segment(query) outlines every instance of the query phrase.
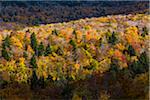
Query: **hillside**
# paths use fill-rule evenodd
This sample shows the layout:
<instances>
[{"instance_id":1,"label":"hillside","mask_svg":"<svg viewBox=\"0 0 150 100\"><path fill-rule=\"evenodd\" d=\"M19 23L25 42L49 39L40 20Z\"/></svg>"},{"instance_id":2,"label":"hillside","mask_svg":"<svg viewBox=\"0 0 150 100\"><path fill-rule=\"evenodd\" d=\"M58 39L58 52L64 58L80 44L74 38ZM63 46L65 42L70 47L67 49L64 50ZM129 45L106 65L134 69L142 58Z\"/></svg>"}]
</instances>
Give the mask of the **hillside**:
<instances>
[{"instance_id":1,"label":"hillside","mask_svg":"<svg viewBox=\"0 0 150 100\"><path fill-rule=\"evenodd\" d=\"M148 99L148 62L148 58L149 48L148 43L149 41L148 24L150 16L147 14L129 14L127 15L113 15L104 17L92 18L87 18L74 21L50 24L28 27L18 30L9 30L5 29L0 31L0 98L8 98L6 99L14 98L19 99L23 98L30 99L72 99L76 100L83 99L100 99L104 100L111 99L122 99L126 98L141 99Z\"/></svg>"}]
</instances>

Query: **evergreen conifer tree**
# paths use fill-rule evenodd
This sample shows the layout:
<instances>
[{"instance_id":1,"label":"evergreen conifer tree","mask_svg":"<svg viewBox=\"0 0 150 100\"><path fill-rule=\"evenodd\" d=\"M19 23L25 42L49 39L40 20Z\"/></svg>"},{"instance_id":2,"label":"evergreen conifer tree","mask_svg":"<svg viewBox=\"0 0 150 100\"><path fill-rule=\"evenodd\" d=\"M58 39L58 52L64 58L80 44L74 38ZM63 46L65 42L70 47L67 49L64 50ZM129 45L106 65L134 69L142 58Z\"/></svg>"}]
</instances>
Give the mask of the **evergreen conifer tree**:
<instances>
[{"instance_id":1,"label":"evergreen conifer tree","mask_svg":"<svg viewBox=\"0 0 150 100\"><path fill-rule=\"evenodd\" d=\"M114 31L110 37L109 36L108 43L112 43L110 44L115 45L117 41L117 38L115 33Z\"/></svg>"},{"instance_id":2,"label":"evergreen conifer tree","mask_svg":"<svg viewBox=\"0 0 150 100\"><path fill-rule=\"evenodd\" d=\"M51 47L50 44L48 44L45 51L45 56L47 56L52 53Z\"/></svg>"},{"instance_id":3,"label":"evergreen conifer tree","mask_svg":"<svg viewBox=\"0 0 150 100\"><path fill-rule=\"evenodd\" d=\"M133 45L129 45L128 50L128 51L130 55L131 56L135 56L136 54L136 53L133 47L131 46Z\"/></svg>"},{"instance_id":4,"label":"evergreen conifer tree","mask_svg":"<svg viewBox=\"0 0 150 100\"><path fill-rule=\"evenodd\" d=\"M32 33L31 37L30 38L31 42L31 46L32 48L35 52L37 55L37 44L38 46L36 37L35 33Z\"/></svg>"},{"instance_id":5,"label":"evergreen conifer tree","mask_svg":"<svg viewBox=\"0 0 150 100\"><path fill-rule=\"evenodd\" d=\"M38 56L42 56L44 53L44 46L42 42L41 42L39 46L38 47Z\"/></svg>"},{"instance_id":6,"label":"evergreen conifer tree","mask_svg":"<svg viewBox=\"0 0 150 100\"><path fill-rule=\"evenodd\" d=\"M76 30L72 30L74 31L71 33L75 35L75 39L77 39L77 35Z\"/></svg>"},{"instance_id":7,"label":"evergreen conifer tree","mask_svg":"<svg viewBox=\"0 0 150 100\"><path fill-rule=\"evenodd\" d=\"M3 40L2 47L2 57L8 61L10 60L10 54L8 50L6 49L10 49L10 36L8 36Z\"/></svg>"},{"instance_id":8,"label":"evergreen conifer tree","mask_svg":"<svg viewBox=\"0 0 150 100\"><path fill-rule=\"evenodd\" d=\"M34 70L32 71L31 84L31 89L33 89L37 88L38 84L38 78L36 74L36 70Z\"/></svg>"},{"instance_id":9,"label":"evergreen conifer tree","mask_svg":"<svg viewBox=\"0 0 150 100\"><path fill-rule=\"evenodd\" d=\"M31 64L33 69L37 68L36 59L35 55L33 55L30 61L30 65Z\"/></svg>"}]
</instances>

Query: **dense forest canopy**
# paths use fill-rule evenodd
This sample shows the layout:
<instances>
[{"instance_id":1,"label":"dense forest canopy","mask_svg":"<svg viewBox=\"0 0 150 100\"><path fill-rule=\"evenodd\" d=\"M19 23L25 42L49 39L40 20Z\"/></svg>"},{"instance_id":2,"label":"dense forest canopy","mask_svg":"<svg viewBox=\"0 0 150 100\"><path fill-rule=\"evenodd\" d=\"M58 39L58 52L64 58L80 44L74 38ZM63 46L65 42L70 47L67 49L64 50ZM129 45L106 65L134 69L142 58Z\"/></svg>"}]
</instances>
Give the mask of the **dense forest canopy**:
<instances>
[{"instance_id":1,"label":"dense forest canopy","mask_svg":"<svg viewBox=\"0 0 150 100\"><path fill-rule=\"evenodd\" d=\"M0 1L0 69L0 99L27 100L41 100L46 99L59 100L57 99L66 100L109 100L124 99L131 100L129 99L148 100L149 98L149 55L150 51L149 44L150 37L148 23L149 25L150 16L148 12L148 7L149 1L74 1Z\"/></svg>"}]
</instances>

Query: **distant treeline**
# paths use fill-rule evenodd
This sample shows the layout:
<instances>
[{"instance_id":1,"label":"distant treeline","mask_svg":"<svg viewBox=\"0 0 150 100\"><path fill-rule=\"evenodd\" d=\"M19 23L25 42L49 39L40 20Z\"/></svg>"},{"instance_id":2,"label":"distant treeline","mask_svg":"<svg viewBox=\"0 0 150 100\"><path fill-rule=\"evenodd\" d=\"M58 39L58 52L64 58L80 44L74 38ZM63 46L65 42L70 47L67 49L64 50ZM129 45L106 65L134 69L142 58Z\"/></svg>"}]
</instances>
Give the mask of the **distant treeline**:
<instances>
[{"instance_id":1,"label":"distant treeline","mask_svg":"<svg viewBox=\"0 0 150 100\"><path fill-rule=\"evenodd\" d=\"M70 7L75 6L94 6L99 5L105 7L114 7L118 6L119 8L119 6L132 5L130 6L135 5L139 3L147 3L146 7L148 8L148 2L150 1L146 0L148 1L1 1L2 5L5 6L11 6L9 5L13 6L26 7L28 7L28 5L33 5L31 6L38 5L42 5L46 6L53 5L70 6Z\"/></svg>"},{"instance_id":2,"label":"distant treeline","mask_svg":"<svg viewBox=\"0 0 150 100\"><path fill-rule=\"evenodd\" d=\"M22 24L27 25L35 25L51 23L62 22L66 21L75 20L83 18L98 17L108 15L120 14L141 13L148 13L149 3L149 1L1 1L0 4L1 8L0 15L0 22L13 22Z\"/></svg>"}]
</instances>

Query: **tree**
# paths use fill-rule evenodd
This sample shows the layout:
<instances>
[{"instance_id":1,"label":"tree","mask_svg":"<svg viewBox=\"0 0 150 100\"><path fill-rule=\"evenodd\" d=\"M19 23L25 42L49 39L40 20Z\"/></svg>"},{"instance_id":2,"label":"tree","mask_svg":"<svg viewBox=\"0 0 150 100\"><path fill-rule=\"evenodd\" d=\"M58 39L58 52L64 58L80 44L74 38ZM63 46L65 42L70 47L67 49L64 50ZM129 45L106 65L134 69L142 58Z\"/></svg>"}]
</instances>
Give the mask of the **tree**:
<instances>
[{"instance_id":1,"label":"tree","mask_svg":"<svg viewBox=\"0 0 150 100\"><path fill-rule=\"evenodd\" d=\"M143 68L147 71L149 70L149 59L146 53L147 52L144 52L140 55L139 60L140 64L141 63Z\"/></svg>"},{"instance_id":2,"label":"tree","mask_svg":"<svg viewBox=\"0 0 150 100\"><path fill-rule=\"evenodd\" d=\"M116 63L119 62L115 59L111 59L111 62L109 71L111 74L113 79L116 80L117 74L119 71L119 65Z\"/></svg>"},{"instance_id":3,"label":"tree","mask_svg":"<svg viewBox=\"0 0 150 100\"><path fill-rule=\"evenodd\" d=\"M110 44L115 45L117 41L117 38L115 33L114 31L110 37L109 35L108 42L108 43L112 43Z\"/></svg>"},{"instance_id":4,"label":"tree","mask_svg":"<svg viewBox=\"0 0 150 100\"><path fill-rule=\"evenodd\" d=\"M41 42L39 46L38 47L38 56L42 56L44 53L44 46L42 42Z\"/></svg>"},{"instance_id":5,"label":"tree","mask_svg":"<svg viewBox=\"0 0 150 100\"><path fill-rule=\"evenodd\" d=\"M33 32L30 38L31 40L31 46L32 48L35 52L37 55L37 41L35 33Z\"/></svg>"},{"instance_id":6,"label":"tree","mask_svg":"<svg viewBox=\"0 0 150 100\"><path fill-rule=\"evenodd\" d=\"M134 75L133 77L137 74L143 73L144 71L139 61L135 61L129 66L131 67L129 67L132 72Z\"/></svg>"},{"instance_id":7,"label":"tree","mask_svg":"<svg viewBox=\"0 0 150 100\"><path fill-rule=\"evenodd\" d=\"M74 31L71 33L75 35L75 39L77 39L77 35L76 30L72 30Z\"/></svg>"},{"instance_id":8,"label":"tree","mask_svg":"<svg viewBox=\"0 0 150 100\"><path fill-rule=\"evenodd\" d=\"M6 59L8 62L10 59L10 54L7 49L7 48L10 49L10 36L8 36L3 40L2 47L2 58L3 56L5 60Z\"/></svg>"},{"instance_id":9,"label":"tree","mask_svg":"<svg viewBox=\"0 0 150 100\"><path fill-rule=\"evenodd\" d=\"M2 57L8 61L10 60L10 55L6 49L5 47L3 48L2 49Z\"/></svg>"},{"instance_id":10,"label":"tree","mask_svg":"<svg viewBox=\"0 0 150 100\"><path fill-rule=\"evenodd\" d=\"M5 39L3 41L3 45L1 45L9 48L10 48L11 41L10 40L10 36L7 35Z\"/></svg>"},{"instance_id":11,"label":"tree","mask_svg":"<svg viewBox=\"0 0 150 100\"><path fill-rule=\"evenodd\" d=\"M37 88L38 82L38 78L36 74L36 70L33 70L31 80L31 89L33 89Z\"/></svg>"},{"instance_id":12,"label":"tree","mask_svg":"<svg viewBox=\"0 0 150 100\"><path fill-rule=\"evenodd\" d=\"M148 71L149 69L148 65L149 67L148 62L148 58L146 54L146 52L143 52L138 59L138 61L134 61L130 66L130 68L135 75L138 74L144 73Z\"/></svg>"},{"instance_id":13,"label":"tree","mask_svg":"<svg viewBox=\"0 0 150 100\"><path fill-rule=\"evenodd\" d=\"M131 56L135 56L136 54L136 53L134 49L131 44L130 46L129 44L128 49L128 51L130 55Z\"/></svg>"},{"instance_id":14,"label":"tree","mask_svg":"<svg viewBox=\"0 0 150 100\"><path fill-rule=\"evenodd\" d=\"M50 44L48 44L45 51L45 56L47 56L52 53L51 47Z\"/></svg>"},{"instance_id":15,"label":"tree","mask_svg":"<svg viewBox=\"0 0 150 100\"><path fill-rule=\"evenodd\" d=\"M31 64L33 69L37 68L36 59L35 55L33 55L30 61L30 65Z\"/></svg>"},{"instance_id":16,"label":"tree","mask_svg":"<svg viewBox=\"0 0 150 100\"><path fill-rule=\"evenodd\" d=\"M33 55L30 61L30 65L31 64L33 69L32 70L31 84L31 89L33 89L37 88L38 84L38 78L36 74L36 67L37 69L36 59L35 55Z\"/></svg>"}]
</instances>

